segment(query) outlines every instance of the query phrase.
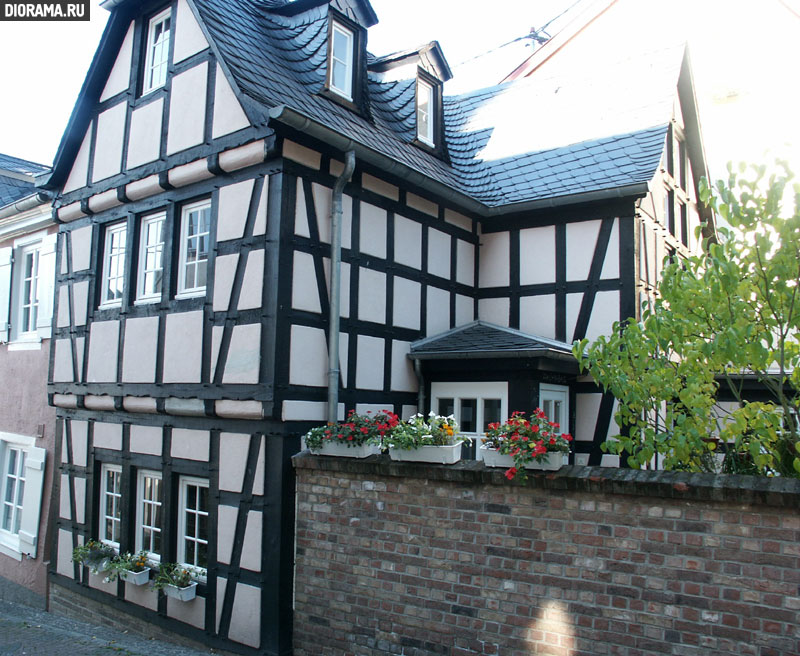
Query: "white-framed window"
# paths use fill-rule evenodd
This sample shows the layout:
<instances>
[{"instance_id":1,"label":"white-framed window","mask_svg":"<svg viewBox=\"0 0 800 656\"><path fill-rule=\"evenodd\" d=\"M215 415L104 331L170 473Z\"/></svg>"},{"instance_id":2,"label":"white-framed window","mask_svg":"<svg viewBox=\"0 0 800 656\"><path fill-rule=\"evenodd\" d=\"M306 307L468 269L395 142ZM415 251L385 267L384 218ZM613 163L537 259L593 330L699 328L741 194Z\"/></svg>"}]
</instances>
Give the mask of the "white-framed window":
<instances>
[{"instance_id":1,"label":"white-framed window","mask_svg":"<svg viewBox=\"0 0 800 656\"><path fill-rule=\"evenodd\" d=\"M40 286L39 281L39 265L41 244L37 243L21 248L17 260L17 306L16 310L17 316L13 331L15 339L22 339L36 333L38 319Z\"/></svg>"},{"instance_id":2,"label":"white-framed window","mask_svg":"<svg viewBox=\"0 0 800 656\"><path fill-rule=\"evenodd\" d=\"M0 552L21 561L24 553L32 557L36 556L46 453L44 449L35 446L35 437L0 432Z\"/></svg>"},{"instance_id":3,"label":"white-framed window","mask_svg":"<svg viewBox=\"0 0 800 656\"><path fill-rule=\"evenodd\" d=\"M430 146L434 146L434 116L435 96L434 87L429 83L422 79L418 79L416 93L417 138L422 142Z\"/></svg>"},{"instance_id":4,"label":"white-framed window","mask_svg":"<svg viewBox=\"0 0 800 656\"><path fill-rule=\"evenodd\" d=\"M135 546L137 551L143 550L148 553L148 558L155 562L159 562L162 549L162 529L163 487L162 476L160 472L149 470L139 470L137 478L137 509Z\"/></svg>"},{"instance_id":5,"label":"white-framed window","mask_svg":"<svg viewBox=\"0 0 800 656\"><path fill-rule=\"evenodd\" d=\"M142 90L143 95L163 86L166 81L169 59L169 49L171 26L171 10L167 8L149 20L144 71L144 78Z\"/></svg>"},{"instance_id":6,"label":"white-framed window","mask_svg":"<svg viewBox=\"0 0 800 656\"><path fill-rule=\"evenodd\" d=\"M331 41L329 47L329 89L338 95L352 102L353 96L354 49L355 35L352 30L334 21L331 28Z\"/></svg>"},{"instance_id":7,"label":"white-framed window","mask_svg":"<svg viewBox=\"0 0 800 656\"><path fill-rule=\"evenodd\" d=\"M209 200L204 200L184 206L182 210L181 223L181 237L179 263L178 294L189 296L205 293L209 247L210 228L211 214L211 204Z\"/></svg>"},{"instance_id":8,"label":"white-framed window","mask_svg":"<svg viewBox=\"0 0 800 656\"><path fill-rule=\"evenodd\" d=\"M101 469L101 478L99 530L99 538L103 542L119 550L120 544L122 493L121 483L122 479L122 471L121 466L112 464L104 464Z\"/></svg>"},{"instance_id":9,"label":"white-framed window","mask_svg":"<svg viewBox=\"0 0 800 656\"><path fill-rule=\"evenodd\" d=\"M508 382L436 382L431 384L432 410L441 415L454 415L462 433L473 435L483 435L486 431L489 423L503 421L508 415Z\"/></svg>"},{"instance_id":10,"label":"white-framed window","mask_svg":"<svg viewBox=\"0 0 800 656\"><path fill-rule=\"evenodd\" d=\"M180 476L179 503L180 513L178 531L177 560L182 564L203 569L208 568L209 515L209 487L208 480L194 477Z\"/></svg>"},{"instance_id":11,"label":"white-framed window","mask_svg":"<svg viewBox=\"0 0 800 656\"><path fill-rule=\"evenodd\" d=\"M569 432L569 388L564 386L541 383L539 390L539 406L545 413L549 420L558 423L560 427L559 432Z\"/></svg>"},{"instance_id":12,"label":"white-framed window","mask_svg":"<svg viewBox=\"0 0 800 656\"><path fill-rule=\"evenodd\" d=\"M150 302L160 300L162 294L163 272L164 228L166 216L164 211L159 213L143 217L141 221L139 240L139 256L137 282L137 301Z\"/></svg>"},{"instance_id":13,"label":"white-framed window","mask_svg":"<svg viewBox=\"0 0 800 656\"><path fill-rule=\"evenodd\" d=\"M125 222L121 222L106 227L103 254L103 266L101 296L100 303L101 307L109 307L121 305L122 301L124 285L127 231Z\"/></svg>"}]
</instances>

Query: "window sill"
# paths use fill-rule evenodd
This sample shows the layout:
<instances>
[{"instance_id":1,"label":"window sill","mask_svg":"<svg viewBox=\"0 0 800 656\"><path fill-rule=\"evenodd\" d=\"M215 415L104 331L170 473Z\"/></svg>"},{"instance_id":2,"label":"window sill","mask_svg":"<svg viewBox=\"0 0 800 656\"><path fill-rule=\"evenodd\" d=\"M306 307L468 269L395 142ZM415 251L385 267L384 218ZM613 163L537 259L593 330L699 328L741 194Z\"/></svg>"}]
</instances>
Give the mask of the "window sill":
<instances>
[{"instance_id":1,"label":"window sill","mask_svg":"<svg viewBox=\"0 0 800 656\"><path fill-rule=\"evenodd\" d=\"M134 301L134 306L150 305L151 304L157 303L161 301L161 296L145 297L139 298Z\"/></svg>"},{"instance_id":2,"label":"window sill","mask_svg":"<svg viewBox=\"0 0 800 656\"><path fill-rule=\"evenodd\" d=\"M18 561L22 561L22 554L19 550L17 544L16 546L9 543L10 541L6 538L0 536L0 554L10 557Z\"/></svg>"},{"instance_id":3,"label":"window sill","mask_svg":"<svg viewBox=\"0 0 800 656\"><path fill-rule=\"evenodd\" d=\"M175 295L175 299L177 300L195 298L205 296L206 292L206 288L200 288L202 289L190 290L181 292Z\"/></svg>"},{"instance_id":4,"label":"window sill","mask_svg":"<svg viewBox=\"0 0 800 656\"><path fill-rule=\"evenodd\" d=\"M23 351L40 350L42 339L38 337L23 338L19 338L8 343L8 351Z\"/></svg>"}]
</instances>

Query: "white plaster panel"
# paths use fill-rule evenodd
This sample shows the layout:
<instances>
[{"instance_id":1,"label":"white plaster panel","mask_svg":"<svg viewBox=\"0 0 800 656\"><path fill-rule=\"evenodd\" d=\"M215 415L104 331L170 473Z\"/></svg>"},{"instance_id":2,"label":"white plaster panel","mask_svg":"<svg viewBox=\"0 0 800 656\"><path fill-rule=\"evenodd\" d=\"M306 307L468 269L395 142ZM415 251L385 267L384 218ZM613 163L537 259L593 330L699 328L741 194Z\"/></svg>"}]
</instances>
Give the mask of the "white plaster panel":
<instances>
[{"instance_id":1,"label":"white plaster panel","mask_svg":"<svg viewBox=\"0 0 800 656\"><path fill-rule=\"evenodd\" d=\"M321 308L317 286L313 255L298 251L294 251L293 256L292 297L292 308L294 309L317 313L321 313Z\"/></svg>"},{"instance_id":2,"label":"white plaster panel","mask_svg":"<svg viewBox=\"0 0 800 656\"><path fill-rule=\"evenodd\" d=\"M327 350L326 335L324 331L320 329L294 325L291 327L290 344L290 385L306 385L316 387L325 387L327 383Z\"/></svg>"},{"instance_id":3,"label":"white plaster panel","mask_svg":"<svg viewBox=\"0 0 800 656\"><path fill-rule=\"evenodd\" d=\"M129 200L134 201L144 199L159 193L163 190L159 183L159 175L152 175L132 182L125 186L125 193Z\"/></svg>"},{"instance_id":4,"label":"white plaster panel","mask_svg":"<svg viewBox=\"0 0 800 656\"><path fill-rule=\"evenodd\" d=\"M69 315L69 285L64 285L58 286L58 304L57 327L60 328L69 326L70 322Z\"/></svg>"},{"instance_id":5,"label":"white plaster panel","mask_svg":"<svg viewBox=\"0 0 800 656\"><path fill-rule=\"evenodd\" d=\"M259 448L258 458L256 468L253 487L253 495L258 496L264 496L265 466L266 437L262 436Z\"/></svg>"},{"instance_id":6,"label":"white plaster panel","mask_svg":"<svg viewBox=\"0 0 800 656\"><path fill-rule=\"evenodd\" d=\"M438 205L433 202L409 192L406 196L406 204L410 207L430 215L434 217L438 217Z\"/></svg>"},{"instance_id":7,"label":"white plaster panel","mask_svg":"<svg viewBox=\"0 0 800 656\"><path fill-rule=\"evenodd\" d=\"M399 200L399 190L396 186L370 175L366 173L362 173L362 184L365 189L394 200Z\"/></svg>"},{"instance_id":8,"label":"white plaster panel","mask_svg":"<svg viewBox=\"0 0 800 656\"><path fill-rule=\"evenodd\" d=\"M163 382L167 383L182 382L200 382L201 374L203 315L202 311L167 314L163 371Z\"/></svg>"},{"instance_id":9,"label":"white plaster panel","mask_svg":"<svg viewBox=\"0 0 800 656\"><path fill-rule=\"evenodd\" d=\"M260 139L238 147L229 149L221 153L220 152L219 163L221 169L227 172L236 171L263 162L266 156L265 139Z\"/></svg>"},{"instance_id":10,"label":"white plaster panel","mask_svg":"<svg viewBox=\"0 0 800 656\"><path fill-rule=\"evenodd\" d=\"M566 295L566 334L568 342L576 338L574 336L578 316L583 299L584 293L574 293Z\"/></svg>"},{"instance_id":11,"label":"white plaster panel","mask_svg":"<svg viewBox=\"0 0 800 656\"><path fill-rule=\"evenodd\" d=\"M395 235L394 256L395 262L420 270L422 265L421 253L422 247L422 225L400 215L395 215Z\"/></svg>"},{"instance_id":12,"label":"white plaster panel","mask_svg":"<svg viewBox=\"0 0 800 656\"><path fill-rule=\"evenodd\" d=\"M482 288L503 286L509 286L509 274L510 244L508 232L482 234L479 262L479 283Z\"/></svg>"},{"instance_id":13,"label":"white plaster panel","mask_svg":"<svg viewBox=\"0 0 800 656\"><path fill-rule=\"evenodd\" d=\"M421 286L419 282L396 276L393 279L394 288L393 295L393 325L416 330L420 330L421 304Z\"/></svg>"},{"instance_id":14,"label":"white plaster panel","mask_svg":"<svg viewBox=\"0 0 800 656\"><path fill-rule=\"evenodd\" d=\"M475 269L475 246L468 242L461 240L457 240L457 249L456 254L457 258L456 275L456 281L462 284L470 285L474 285Z\"/></svg>"},{"instance_id":15,"label":"white plaster panel","mask_svg":"<svg viewBox=\"0 0 800 656\"><path fill-rule=\"evenodd\" d=\"M156 612L158 608L158 592L154 590L148 585L134 585L126 582L124 596L126 601L130 602L149 609Z\"/></svg>"},{"instance_id":16,"label":"white plaster panel","mask_svg":"<svg viewBox=\"0 0 800 656\"><path fill-rule=\"evenodd\" d=\"M590 394L576 394L576 411L575 415L576 423L576 428L574 437L576 441L593 441L597 419L602 398L602 394L598 393Z\"/></svg>"},{"instance_id":17,"label":"white plaster panel","mask_svg":"<svg viewBox=\"0 0 800 656\"><path fill-rule=\"evenodd\" d=\"M343 380L347 381L348 372L349 334L341 331L339 342L339 364L341 375Z\"/></svg>"},{"instance_id":18,"label":"white plaster panel","mask_svg":"<svg viewBox=\"0 0 800 656\"><path fill-rule=\"evenodd\" d=\"M71 514L69 488L69 476L66 474L61 474L59 492L60 492L59 511L59 517L67 520L71 520Z\"/></svg>"},{"instance_id":19,"label":"white plaster panel","mask_svg":"<svg viewBox=\"0 0 800 656\"><path fill-rule=\"evenodd\" d=\"M332 189L313 183L312 189L320 239L322 243L330 243L331 237L331 213ZM342 199L342 219L341 223L342 235L342 248L351 248L352 220L352 198L344 193Z\"/></svg>"},{"instance_id":20,"label":"white plaster panel","mask_svg":"<svg viewBox=\"0 0 800 656\"><path fill-rule=\"evenodd\" d=\"M600 219L575 223L568 223L566 227L566 237L567 241L566 250L567 280L587 280L596 246L601 223Z\"/></svg>"},{"instance_id":21,"label":"white plaster panel","mask_svg":"<svg viewBox=\"0 0 800 656\"><path fill-rule=\"evenodd\" d=\"M206 431L189 429L174 428L172 432L171 452L170 455L174 458L179 458L204 462L208 462L209 458L210 440L210 432Z\"/></svg>"},{"instance_id":22,"label":"white plaster panel","mask_svg":"<svg viewBox=\"0 0 800 656\"><path fill-rule=\"evenodd\" d=\"M417 406L413 405L403 405L401 411L400 416L401 420L406 421L411 417L416 414L417 414L418 410Z\"/></svg>"},{"instance_id":23,"label":"white plaster panel","mask_svg":"<svg viewBox=\"0 0 800 656\"><path fill-rule=\"evenodd\" d=\"M298 421L303 420L324 422L327 417L327 404L324 402L317 402L293 400L285 400L282 406L282 421ZM344 420L344 404L338 404L337 416L339 420Z\"/></svg>"},{"instance_id":24,"label":"white plaster panel","mask_svg":"<svg viewBox=\"0 0 800 656\"><path fill-rule=\"evenodd\" d=\"M431 228L428 231L428 273L445 278L450 280L451 254L451 237L445 233L435 229Z\"/></svg>"},{"instance_id":25,"label":"white plaster panel","mask_svg":"<svg viewBox=\"0 0 800 656\"><path fill-rule=\"evenodd\" d=\"M302 179L298 177L296 188L295 224L295 234L302 237L310 238L310 234L308 222L307 209Z\"/></svg>"},{"instance_id":26,"label":"white plaster panel","mask_svg":"<svg viewBox=\"0 0 800 656\"><path fill-rule=\"evenodd\" d=\"M131 452L136 453L148 454L160 456L162 454L163 442L163 435L162 428L157 426L143 426L133 424L130 429L130 448Z\"/></svg>"},{"instance_id":27,"label":"white plaster panel","mask_svg":"<svg viewBox=\"0 0 800 656\"><path fill-rule=\"evenodd\" d=\"M207 159L203 157L187 164L173 168L168 173L168 183L176 187L183 187L197 182L215 177L215 174L208 170L208 164Z\"/></svg>"},{"instance_id":28,"label":"white plaster panel","mask_svg":"<svg viewBox=\"0 0 800 656\"><path fill-rule=\"evenodd\" d=\"M140 383L148 383L155 382L159 318L156 316L130 319L126 321L123 354L123 365L122 378L123 382Z\"/></svg>"},{"instance_id":29,"label":"white plaster panel","mask_svg":"<svg viewBox=\"0 0 800 656\"><path fill-rule=\"evenodd\" d=\"M556 339L555 328L555 316L556 308L555 295L542 295L540 296L529 296L520 298L520 330L527 333L552 339Z\"/></svg>"},{"instance_id":30,"label":"white plaster panel","mask_svg":"<svg viewBox=\"0 0 800 656\"><path fill-rule=\"evenodd\" d=\"M391 387L391 391L416 392L418 388L418 382L414 370L412 361L406 357L410 350L410 342L393 340L392 345L392 356Z\"/></svg>"},{"instance_id":31,"label":"white plaster panel","mask_svg":"<svg viewBox=\"0 0 800 656\"><path fill-rule=\"evenodd\" d=\"M208 43L193 13L186 0L178 0L175 22L175 35L173 49L173 62L178 63L199 52L208 48Z\"/></svg>"},{"instance_id":32,"label":"white plaster panel","mask_svg":"<svg viewBox=\"0 0 800 656\"><path fill-rule=\"evenodd\" d=\"M77 359L78 366L77 375L77 382L82 382L82 364L84 360L84 353L86 337L77 337L75 340L75 348Z\"/></svg>"},{"instance_id":33,"label":"white plaster panel","mask_svg":"<svg viewBox=\"0 0 800 656\"><path fill-rule=\"evenodd\" d=\"M446 331L450 329L450 295L448 291L431 286L427 286L427 313L426 336L432 336Z\"/></svg>"},{"instance_id":34,"label":"white plaster panel","mask_svg":"<svg viewBox=\"0 0 800 656\"><path fill-rule=\"evenodd\" d=\"M53 382L74 382L72 352L72 344L70 338L64 339L56 339L54 349Z\"/></svg>"},{"instance_id":35,"label":"white plaster panel","mask_svg":"<svg viewBox=\"0 0 800 656\"><path fill-rule=\"evenodd\" d=\"M242 286L239 297L238 310L256 309L262 307L262 297L264 273L264 261L265 253L264 249L258 249L249 251L246 263Z\"/></svg>"},{"instance_id":36,"label":"white plaster panel","mask_svg":"<svg viewBox=\"0 0 800 656\"><path fill-rule=\"evenodd\" d=\"M227 587L227 580L219 575L217 578L217 584L216 599L217 599L215 616L216 616L215 622L216 630L218 633L224 603L225 591Z\"/></svg>"},{"instance_id":37,"label":"white plaster panel","mask_svg":"<svg viewBox=\"0 0 800 656\"><path fill-rule=\"evenodd\" d=\"M228 636L230 640L258 649L260 644L261 626L261 592L260 588L243 584L237 582Z\"/></svg>"},{"instance_id":38,"label":"white plaster panel","mask_svg":"<svg viewBox=\"0 0 800 656\"><path fill-rule=\"evenodd\" d=\"M75 521L80 524L86 523L86 495L87 483L85 478L79 477L73 477L73 491L75 503Z\"/></svg>"},{"instance_id":39,"label":"white plaster panel","mask_svg":"<svg viewBox=\"0 0 800 656\"><path fill-rule=\"evenodd\" d=\"M473 321L475 316L474 301L472 298L461 295L456 295L456 305L455 310L456 314L455 321L456 326L464 325Z\"/></svg>"},{"instance_id":40,"label":"white plaster panel","mask_svg":"<svg viewBox=\"0 0 800 656\"><path fill-rule=\"evenodd\" d=\"M88 167L91 144L91 137L94 123L90 122L83 139L79 150L74 160L72 168L64 186L64 194L86 186L88 178Z\"/></svg>"},{"instance_id":41,"label":"white plaster panel","mask_svg":"<svg viewBox=\"0 0 800 656\"><path fill-rule=\"evenodd\" d=\"M226 491L241 492L247 460L250 435L238 433L221 433L220 442L219 488Z\"/></svg>"},{"instance_id":42,"label":"white plaster panel","mask_svg":"<svg viewBox=\"0 0 800 656\"><path fill-rule=\"evenodd\" d=\"M259 511L251 511L248 514L240 563L241 567L250 571L261 572L262 536L263 513Z\"/></svg>"},{"instance_id":43,"label":"white plaster panel","mask_svg":"<svg viewBox=\"0 0 800 656\"><path fill-rule=\"evenodd\" d=\"M375 256L384 259L386 258L387 216L386 211L368 203L362 202L360 209L360 249L362 253Z\"/></svg>"},{"instance_id":44,"label":"white plaster panel","mask_svg":"<svg viewBox=\"0 0 800 656\"><path fill-rule=\"evenodd\" d=\"M149 414L157 414L157 408L156 399L149 397L124 396L122 402L123 407L127 412Z\"/></svg>"},{"instance_id":45,"label":"white plaster panel","mask_svg":"<svg viewBox=\"0 0 800 656\"><path fill-rule=\"evenodd\" d=\"M163 115L163 96L134 110L131 114L126 168L131 169L149 162L159 159L161 140L161 131Z\"/></svg>"},{"instance_id":46,"label":"white plaster panel","mask_svg":"<svg viewBox=\"0 0 800 656\"><path fill-rule=\"evenodd\" d=\"M167 599L167 615L172 618L191 625L201 629L205 628L205 617L206 599L203 597L197 597L187 602L169 597Z\"/></svg>"},{"instance_id":47,"label":"white plaster panel","mask_svg":"<svg viewBox=\"0 0 800 656\"><path fill-rule=\"evenodd\" d=\"M509 327L510 301L508 298L490 298L488 299L480 299L478 303L478 313L479 319L499 325Z\"/></svg>"},{"instance_id":48,"label":"white plaster panel","mask_svg":"<svg viewBox=\"0 0 800 656\"><path fill-rule=\"evenodd\" d=\"M56 567L58 574L73 579L74 577L74 566L72 560L73 545L72 544L72 532L62 529L58 529L58 536L57 556Z\"/></svg>"},{"instance_id":49,"label":"white plaster panel","mask_svg":"<svg viewBox=\"0 0 800 656\"><path fill-rule=\"evenodd\" d=\"M341 262L340 297L340 317L347 318L350 316L350 264ZM323 267L326 285L326 293L330 291L330 258L323 258Z\"/></svg>"},{"instance_id":50,"label":"white plaster panel","mask_svg":"<svg viewBox=\"0 0 800 656\"><path fill-rule=\"evenodd\" d=\"M215 96L213 113L212 134L213 138L217 138L250 126L250 122L246 115L221 67L217 63L215 83Z\"/></svg>"},{"instance_id":51,"label":"white plaster panel","mask_svg":"<svg viewBox=\"0 0 800 656\"><path fill-rule=\"evenodd\" d=\"M218 256L215 262L213 308L214 312L228 311L232 289L239 257L238 253Z\"/></svg>"},{"instance_id":52,"label":"white plaster panel","mask_svg":"<svg viewBox=\"0 0 800 656\"><path fill-rule=\"evenodd\" d=\"M208 73L208 62L204 62L180 74L173 77L171 87L167 147L167 154L173 154L202 143L204 138L206 107L206 92Z\"/></svg>"},{"instance_id":53,"label":"white plaster panel","mask_svg":"<svg viewBox=\"0 0 800 656\"><path fill-rule=\"evenodd\" d=\"M219 191L219 201L217 235L217 241L223 241L242 238L243 236L255 181L251 179L234 184L221 187Z\"/></svg>"},{"instance_id":54,"label":"white plaster panel","mask_svg":"<svg viewBox=\"0 0 800 656\"><path fill-rule=\"evenodd\" d=\"M74 322L75 326L82 326L86 324L88 307L88 297L89 281L84 281L73 283Z\"/></svg>"},{"instance_id":55,"label":"white plaster panel","mask_svg":"<svg viewBox=\"0 0 800 656\"><path fill-rule=\"evenodd\" d=\"M550 283L555 282L556 263L555 258L555 226L545 226L520 230L520 283L524 285Z\"/></svg>"},{"instance_id":56,"label":"white plaster panel","mask_svg":"<svg viewBox=\"0 0 800 656\"><path fill-rule=\"evenodd\" d=\"M100 102L103 102L124 91L129 88L132 58L132 49L134 34L134 22L131 21L111 71L108 77L103 91L100 97Z\"/></svg>"},{"instance_id":57,"label":"white plaster panel","mask_svg":"<svg viewBox=\"0 0 800 656\"><path fill-rule=\"evenodd\" d=\"M256 236L265 234L267 225L269 176L264 176L263 179L262 191L258 206L252 233Z\"/></svg>"},{"instance_id":58,"label":"white plaster panel","mask_svg":"<svg viewBox=\"0 0 800 656\"><path fill-rule=\"evenodd\" d=\"M90 225L72 231L69 233L71 237L72 257L72 267L74 272L85 270L90 268L91 264L91 254L92 233L93 227Z\"/></svg>"},{"instance_id":59,"label":"white plaster panel","mask_svg":"<svg viewBox=\"0 0 800 656\"><path fill-rule=\"evenodd\" d=\"M619 468L620 464L620 456L611 454L603 454L601 460L600 466L603 467L615 468Z\"/></svg>"},{"instance_id":60,"label":"white plaster panel","mask_svg":"<svg viewBox=\"0 0 800 656\"><path fill-rule=\"evenodd\" d=\"M119 321L94 321L90 328L89 357L87 381L91 383L98 382L116 382L117 376L119 329Z\"/></svg>"},{"instance_id":61,"label":"white plaster panel","mask_svg":"<svg viewBox=\"0 0 800 656\"><path fill-rule=\"evenodd\" d=\"M586 336L591 342L601 335L607 335L611 334L612 324L620 319L620 296L618 291L604 291L596 294L591 316L587 329Z\"/></svg>"},{"instance_id":62,"label":"white plaster panel","mask_svg":"<svg viewBox=\"0 0 800 656\"><path fill-rule=\"evenodd\" d=\"M216 368L219 356L219 351L224 331L224 326L212 326L212 333L211 355L210 370L210 377L213 381L215 377Z\"/></svg>"},{"instance_id":63,"label":"white plaster panel","mask_svg":"<svg viewBox=\"0 0 800 656\"><path fill-rule=\"evenodd\" d=\"M619 228L620 218L614 220L603 265L601 272L601 279L614 279L619 278Z\"/></svg>"},{"instance_id":64,"label":"white plaster panel","mask_svg":"<svg viewBox=\"0 0 800 656\"><path fill-rule=\"evenodd\" d=\"M239 511L237 508L220 504L218 507L217 552L217 557L220 563L230 564L232 555L233 541L236 531L236 523Z\"/></svg>"},{"instance_id":65,"label":"white plaster panel","mask_svg":"<svg viewBox=\"0 0 800 656\"><path fill-rule=\"evenodd\" d=\"M97 134L95 144L92 181L96 182L120 173L121 169L123 143L125 135L125 121L127 110L127 102L123 101L100 114L97 120Z\"/></svg>"},{"instance_id":66,"label":"white plaster panel","mask_svg":"<svg viewBox=\"0 0 800 656\"><path fill-rule=\"evenodd\" d=\"M302 165L316 170L320 170L321 160L321 153L285 138L283 146L283 154L286 158L294 161Z\"/></svg>"},{"instance_id":67,"label":"white plaster panel","mask_svg":"<svg viewBox=\"0 0 800 656\"><path fill-rule=\"evenodd\" d=\"M122 450L122 425L103 422L95 422L93 430L93 446L96 448L104 448L118 451Z\"/></svg>"},{"instance_id":68,"label":"white plaster panel","mask_svg":"<svg viewBox=\"0 0 800 656\"><path fill-rule=\"evenodd\" d=\"M236 325L233 329L223 377L223 384L240 384L257 383L259 379L261 344L261 324L254 324Z\"/></svg>"},{"instance_id":69,"label":"white plaster panel","mask_svg":"<svg viewBox=\"0 0 800 656\"><path fill-rule=\"evenodd\" d=\"M472 232L472 220L462 214L446 208L445 211L445 221L451 224L461 228L468 232Z\"/></svg>"},{"instance_id":70,"label":"white plaster panel","mask_svg":"<svg viewBox=\"0 0 800 656\"><path fill-rule=\"evenodd\" d=\"M359 273L359 285L358 318L363 321L369 321L383 324L386 319L386 274L361 267Z\"/></svg>"},{"instance_id":71,"label":"white plaster panel","mask_svg":"<svg viewBox=\"0 0 800 656\"><path fill-rule=\"evenodd\" d=\"M362 335L357 336L357 354L356 387L360 389L383 390L384 365L384 339Z\"/></svg>"},{"instance_id":72,"label":"white plaster panel","mask_svg":"<svg viewBox=\"0 0 800 656\"><path fill-rule=\"evenodd\" d=\"M102 591L108 594L116 594L117 588L117 582L106 582L104 573L98 574L94 574L89 571L88 582L89 587Z\"/></svg>"}]
</instances>

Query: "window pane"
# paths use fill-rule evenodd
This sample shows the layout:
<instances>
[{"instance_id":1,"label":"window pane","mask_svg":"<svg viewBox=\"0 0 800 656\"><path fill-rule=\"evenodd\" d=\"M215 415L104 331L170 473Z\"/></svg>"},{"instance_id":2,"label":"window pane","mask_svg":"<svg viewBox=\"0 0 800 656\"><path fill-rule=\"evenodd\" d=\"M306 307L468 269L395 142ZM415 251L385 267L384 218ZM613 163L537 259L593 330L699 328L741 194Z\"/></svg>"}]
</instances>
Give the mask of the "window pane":
<instances>
[{"instance_id":1,"label":"window pane","mask_svg":"<svg viewBox=\"0 0 800 656\"><path fill-rule=\"evenodd\" d=\"M501 422L501 399L485 399L483 409L483 426L482 430L485 432L488 428L489 423Z\"/></svg>"},{"instance_id":2,"label":"window pane","mask_svg":"<svg viewBox=\"0 0 800 656\"><path fill-rule=\"evenodd\" d=\"M461 409L459 422L461 430L464 432L471 433L476 432L477 428L476 418L477 410L477 398L465 399L461 398L460 403Z\"/></svg>"},{"instance_id":3,"label":"window pane","mask_svg":"<svg viewBox=\"0 0 800 656\"><path fill-rule=\"evenodd\" d=\"M199 495L199 508L201 512L208 513L208 498L209 492L208 487L198 487Z\"/></svg>"},{"instance_id":4,"label":"window pane","mask_svg":"<svg viewBox=\"0 0 800 656\"><path fill-rule=\"evenodd\" d=\"M453 415L455 411L455 402L453 398L440 398L438 404L438 414L442 416L446 416Z\"/></svg>"}]
</instances>

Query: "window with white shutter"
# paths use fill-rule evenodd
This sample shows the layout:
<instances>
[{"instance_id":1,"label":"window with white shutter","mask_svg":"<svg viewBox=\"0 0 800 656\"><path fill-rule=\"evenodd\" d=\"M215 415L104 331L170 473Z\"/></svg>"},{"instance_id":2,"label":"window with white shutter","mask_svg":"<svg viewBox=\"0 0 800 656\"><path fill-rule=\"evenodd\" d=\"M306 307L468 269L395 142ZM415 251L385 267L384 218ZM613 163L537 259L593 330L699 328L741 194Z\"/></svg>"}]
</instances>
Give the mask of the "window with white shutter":
<instances>
[{"instance_id":1,"label":"window with white shutter","mask_svg":"<svg viewBox=\"0 0 800 656\"><path fill-rule=\"evenodd\" d=\"M38 537L46 456L46 450L35 446L35 438L11 433L0 432L0 496L0 552L21 561L23 555L37 557Z\"/></svg>"}]
</instances>

